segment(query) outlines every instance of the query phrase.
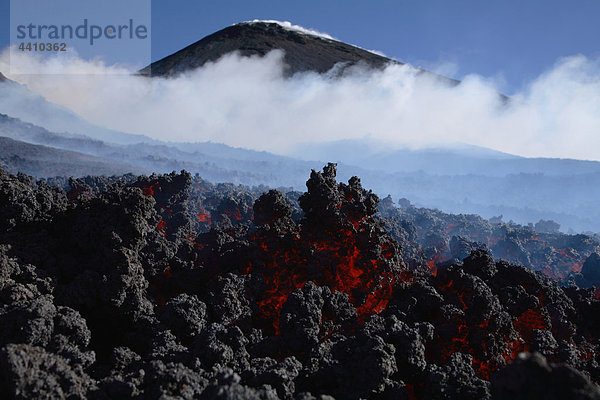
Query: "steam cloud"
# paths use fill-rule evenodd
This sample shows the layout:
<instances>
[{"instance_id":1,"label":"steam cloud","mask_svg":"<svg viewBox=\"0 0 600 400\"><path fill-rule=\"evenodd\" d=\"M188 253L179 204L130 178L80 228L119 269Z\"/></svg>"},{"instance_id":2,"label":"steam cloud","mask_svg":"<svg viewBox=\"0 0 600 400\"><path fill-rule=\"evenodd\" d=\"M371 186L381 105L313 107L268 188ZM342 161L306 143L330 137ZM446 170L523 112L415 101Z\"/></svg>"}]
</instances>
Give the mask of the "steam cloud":
<instances>
[{"instance_id":1,"label":"steam cloud","mask_svg":"<svg viewBox=\"0 0 600 400\"><path fill-rule=\"evenodd\" d=\"M172 141L213 141L239 147L289 154L301 143L368 138L391 147L422 147L459 142L482 146L518 155L600 160L600 63L580 55L561 59L550 69L528 84L507 103L501 101L496 82L476 75L467 75L457 87L450 87L408 66L391 65L381 72L355 66L343 77L308 73L283 78L283 52L274 51L263 58L242 57L235 53L176 78L149 78L113 73L125 71L118 68L75 58L42 61L29 55L13 58L12 64L33 66L41 71L63 72L63 75L7 75L51 101L67 107L93 123L124 132L144 134L157 139ZM8 71L8 49L0 56L0 70ZM74 71L86 71L89 75L67 75Z\"/></svg>"},{"instance_id":2,"label":"steam cloud","mask_svg":"<svg viewBox=\"0 0 600 400\"><path fill-rule=\"evenodd\" d=\"M311 35L320 37L326 39L337 40L329 34L312 29L309 29L302 26L292 24L291 22L287 21L269 20L265 20L255 19L251 21L246 21L246 23L275 23L286 29L291 31L295 31L307 35Z\"/></svg>"}]
</instances>

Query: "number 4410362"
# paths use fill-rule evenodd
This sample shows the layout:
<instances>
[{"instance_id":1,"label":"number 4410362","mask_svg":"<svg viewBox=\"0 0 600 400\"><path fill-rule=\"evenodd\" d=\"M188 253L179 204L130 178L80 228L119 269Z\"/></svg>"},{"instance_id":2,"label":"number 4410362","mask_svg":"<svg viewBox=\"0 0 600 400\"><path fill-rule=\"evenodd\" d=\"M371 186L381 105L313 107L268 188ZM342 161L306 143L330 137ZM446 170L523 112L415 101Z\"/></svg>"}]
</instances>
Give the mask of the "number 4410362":
<instances>
[{"instance_id":1,"label":"number 4410362","mask_svg":"<svg viewBox=\"0 0 600 400\"><path fill-rule=\"evenodd\" d=\"M41 43L33 42L35 43L27 42L29 43L22 42L17 48L22 51L26 51L45 52L43 51L52 52L62 52L67 51L67 47L66 43Z\"/></svg>"}]
</instances>

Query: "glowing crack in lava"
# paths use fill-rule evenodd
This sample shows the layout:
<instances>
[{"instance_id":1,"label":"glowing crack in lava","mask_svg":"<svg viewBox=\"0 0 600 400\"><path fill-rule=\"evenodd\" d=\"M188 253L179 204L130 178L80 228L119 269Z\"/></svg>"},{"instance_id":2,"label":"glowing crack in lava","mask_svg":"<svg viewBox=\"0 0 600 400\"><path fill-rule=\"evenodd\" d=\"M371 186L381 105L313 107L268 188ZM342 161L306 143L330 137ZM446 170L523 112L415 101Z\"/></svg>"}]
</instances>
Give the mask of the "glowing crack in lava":
<instances>
[{"instance_id":1,"label":"glowing crack in lava","mask_svg":"<svg viewBox=\"0 0 600 400\"><path fill-rule=\"evenodd\" d=\"M166 221L162 220L160 220L156 227L157 231L161 233L164 237L166 237L166 233L167 225Z\"/></svg>"},{"instance_id":2,"label":"glowing crack in lava","mask_svg":"<svg viewBox=\"0 0 600 400\"><path fill-rule=\"evenodd\" d=\"M153 197L155 194L155 190L156 190L161 187L160 186L159 184L151 184L153 185L145 186L141 188L144 195L144 196L149 197Z\"/></svg>"},{"instance_id":3,"label":"glowing crack in lava","mask_svg":"<svg viewBox=\"0 0 600 400\"><path fill-rule=\"evenodd\" d=\"M263 276L266 289L258 305L263 320L270 321L276 333L279 329L279 315L283 305L292 291L303 287L310 280L321 286L326 286L333 290L347 294L351 304L356 307L359 321L364 321L368 316L382 311L392 296L392 288L398 276L386 264L390 260L385 258L369 259L364 256L366 252L359 247L357 232L342 232L339 237L331 238L328 242L312 239L307 240L292 238L287 246L261 235L254 238L259 250L258 259L243 271L247 273L258 272Z\"/></svg>"},{"instance_id":4,"label":"glowing crack in lava","mask_svg":"<svg viewBox=\"0 0 600 400\"><path fill-rule=\"evenodd\" d=\"M299 227L294 227L288 217L290 213L281 195L271 192L255 204L255 220L261 226L253 240L260 252L247 271L261 273L264 277L267 289L259 302L259 308L264 319L271 321L274 330L278 333L281 308L293 290L301 287L308 281L347 294L351 304L356 307L359 321L364 321L369 315L381 312L391 298L393 285L400 276L401 266L400 250L395 242L385 236L383 229L375 223L373 218L378 200L376 196L363 190L357 178L351 179L348 185L335 182L335 165L329 164L322 173L313 171L307 184L308 190L299 200L305 215ZM278 227L287 234L272 235L272 226Z\"/></svg>"},{"instance_id":5,"label":"glowing crack in lava","mask_svg":"<svg viewBox=\"0 0 600 400\"><path fill-rule=\"evenodd\" d=\"M206 212L202 211L199 211L197 214L197 219L199 222L206 223L209 227L212 223L212 218L210 214Z\"/></svg>"},{"instance_id":6,"label":"glowing crack in lava","mask_svg":"<svg viewBox=\"0 0 600 400\"><path fill-rule=\"evenodd\" d=\"M401 273L404 268L397 243L385 235L384 228L374 220L378 197L363 189L358 178L352 178L347 185L335 181L335 164L328 164L321 173L313 171L307 183L308 191L299 200L305 215L298 225L290 219L291 209L279 192L270 191L257 200L254 206L254 222L257 229L249 235L250 248L249 261L240 267L241 273L260 277L264 290L255 293L259 315L259 325L268 331L278 334L281 309L291 293L311 281L320 286L326 286L331 290L347 294L349 301L356 309L359 322L364 322L368 316L382 311L392 296L394 284L401 279ZM239 212L232 212L233 216L236 220Z\"/></svg>"}]
</instances>

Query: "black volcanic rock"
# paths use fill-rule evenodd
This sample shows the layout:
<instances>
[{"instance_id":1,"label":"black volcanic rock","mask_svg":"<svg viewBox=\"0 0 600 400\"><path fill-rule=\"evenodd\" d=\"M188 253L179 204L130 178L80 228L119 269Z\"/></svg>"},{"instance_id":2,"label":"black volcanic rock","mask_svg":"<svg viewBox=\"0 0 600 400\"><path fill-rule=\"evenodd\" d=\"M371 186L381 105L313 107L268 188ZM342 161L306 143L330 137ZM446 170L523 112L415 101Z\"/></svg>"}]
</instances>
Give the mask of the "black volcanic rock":
<instances>
[{"instance_id":1,"label":"black volcanic rock","mask_svg":"<svg viewBox=\"0 0 600 400\"><path fill-rule=\"evenodd\" d=\"M587 258L583 265L582 269L582 273L585 278L591 282L597 285L600 281L600 256L596 251Z\"/></svg>"},{"instance_id":2,"label":"black volcanic rock","mask_svg":"<svg viewBox=\"0 0 600 400\"><path fill-rule=\"evenodd\" d=\"M600 390L597 385L591 383L587 377L580 372L567 365L548 363L546 359L538 353L528 354L522 353L513 364L499 372L492 378L491 391L493 400L545 399L549 400L568 399L578 400L589 399L600 399Z\"/></svg>"},{"instance_id":3,"label":"black volcanic rock","mask_svg":"<svg viewBox=\"0 0 600 400\"><path fill-rule=\"evenodd\" d=\"M407 242L404 250L384 232L383 220L375 215L378 199L353 176L347 184L336 181L336 164L328 164L322 172L312 171L305 194L286 196L273 190L260 195L232 185L212 185L186 173L135 177L70 179L70 194L21 174L17 178L0 170L0 398L119 398L330 399L411 399L598 398L600 376L598 326L600 300L595 289L561 288L557 283L523 267L494 261L485 250L474 250L462 261L424 271L403 260L418 244ZM538 352L542 355L516 359L520 352ZM414 235L409 226L399 226L409 239ZM447 229L431 226L431 234ZM299 206L304 214L294 215Z\"/></svg>"},{"instance_id":4,"label":"black volcanic rock","mask_svg":"<svg viewBox=\"0 0 600 400\"><path fill-rule=\"evenodd\" d=\"M46 352L43 348L22 344L10 344L0 350L0 382L4 381L7 384L1 384L3 397L19 399L50 398L61 398L82 399L86 397L86 392L90 383L89 377L79 368L74 368L62 357Z\"/></svg>"}]
</instances>

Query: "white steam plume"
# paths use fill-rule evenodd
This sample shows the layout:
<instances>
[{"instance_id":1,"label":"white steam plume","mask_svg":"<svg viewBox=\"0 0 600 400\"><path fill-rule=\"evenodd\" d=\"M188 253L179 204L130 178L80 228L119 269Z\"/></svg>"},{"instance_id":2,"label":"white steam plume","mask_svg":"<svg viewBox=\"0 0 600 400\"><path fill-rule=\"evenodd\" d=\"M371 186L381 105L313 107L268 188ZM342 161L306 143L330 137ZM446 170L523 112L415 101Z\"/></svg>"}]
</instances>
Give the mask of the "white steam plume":
<instances>
[{"instance_id":1,"label":"white steam plume","mask_svg":"<svg viewBox=\"0 0 600 400\"><path fill-rule=\"evenodd\" d=\"M254 19L254 20L241 23L242 24L265 23L275 23L288 30L298 32L303 34L315 36L331 40L336 40L335 38L328 34L313 29L309 29L298 25L295 25L288 21L268 20L264 20Z\"/></svg>"},{"instance_id":2,"label":"white steam plume","mask_svg":"<svg viewBox=\"0 0 600 400\"><path fill-rule=\"evenodd\" d=\"M450 87L408 66L391 65L381 72L355 68L342 78L307 73L284 79L281 51L274 51L263 58L228 55L197 70L169 79L107 74L116 72L111 67L75 59L55 59L49 63L26 55L12 63L27 63L28 67L64 71L85 70L91 75L8 75L51 101L69 108L93 123L129 133L138 133L169 141L213 141L235 146L286 154L302 143L369 137L390 147L422 147L459 142L481 146L523 156L538 156L600 160L600 70L598 62L581 56L564 58L513 96L508 104L502 103L494 82L475 75L466 76L459 86ZM8 49L0 58L0 71L7 71Z\"/></svg>"}]
</instances>

